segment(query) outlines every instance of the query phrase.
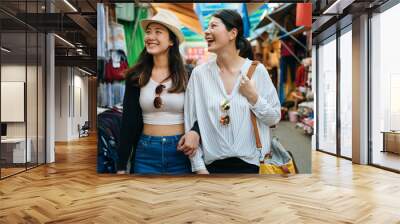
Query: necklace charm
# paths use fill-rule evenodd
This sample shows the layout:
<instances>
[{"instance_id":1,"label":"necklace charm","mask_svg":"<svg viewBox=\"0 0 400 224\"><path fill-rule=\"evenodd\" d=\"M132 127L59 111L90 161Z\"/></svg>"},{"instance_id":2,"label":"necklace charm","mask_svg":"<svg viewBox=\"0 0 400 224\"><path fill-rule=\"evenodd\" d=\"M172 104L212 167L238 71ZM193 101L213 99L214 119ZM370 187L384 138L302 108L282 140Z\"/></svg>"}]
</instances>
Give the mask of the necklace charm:
<instances>
[{"instance_id":1,"label":"necklace charm","mask_svg":"<svg viewBox=\"0 0 400 224\"><path fill-rule=\"evenodd\" d=\"M224 99L221 103L221 109L224 111L228 111L230 108L230 102L228 100Z\"/></svg>"},{"instance_id":2,"label":"necklace charm","mask_svg":"<svg viewBox=\"0 0 400 224\"><path fill-rule=\"evenodd\" d=\"M228 125L230 123L230 119L229 115L222 115L220 119L220 123L223 125Z\"/></svg>"},{"instance_id":3,"label":"necklace charm","mask_svg":"<svg viewBox=\"0 0 400 224\"><path fill-rule=\"evenodd\" d=\"M228 112L230 108L230 102L226 99L225 99L221 102L220 107L221 105L221 110L222 110L224 114L220 117L220 123L223 125L228 125L230 122L230 115L229 117Z\"/></svg>"}]
</instances>

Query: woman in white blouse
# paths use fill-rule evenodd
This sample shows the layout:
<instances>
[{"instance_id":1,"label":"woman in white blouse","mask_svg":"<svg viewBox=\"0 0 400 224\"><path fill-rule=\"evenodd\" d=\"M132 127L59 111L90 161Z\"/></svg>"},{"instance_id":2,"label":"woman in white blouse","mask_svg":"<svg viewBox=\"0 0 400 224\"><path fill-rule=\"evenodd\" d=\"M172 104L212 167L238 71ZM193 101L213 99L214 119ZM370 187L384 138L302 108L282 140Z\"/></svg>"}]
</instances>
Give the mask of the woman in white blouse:
<instances>
[{"instance_id":1,"label":"woman in white blouse","mask_svg":"<svg viewBox=\"0 0 400 224\"><path fill-rule=\"evenodd\" d=\"M211 17L208 28L205 32L205 38L208 43L208 51L215 53L217 58L198 66L193 71L185 95L185 127L188 131L197 120L199 126L201 138L201 144L199 149L191 158L192 171L199 174L220 173L258 173L259 162L270 149L270 126L277 124L280 119L280 103L276 91L264 66L260 64L256 67L252 80L248 80L246 75L251 63L252 53L250 43L243 35L243 24L241 16L235 10L220 10ZM257 150L251 119L250 109L256 116L263 147L261 151Z\"/></svg>"}]
</instances>

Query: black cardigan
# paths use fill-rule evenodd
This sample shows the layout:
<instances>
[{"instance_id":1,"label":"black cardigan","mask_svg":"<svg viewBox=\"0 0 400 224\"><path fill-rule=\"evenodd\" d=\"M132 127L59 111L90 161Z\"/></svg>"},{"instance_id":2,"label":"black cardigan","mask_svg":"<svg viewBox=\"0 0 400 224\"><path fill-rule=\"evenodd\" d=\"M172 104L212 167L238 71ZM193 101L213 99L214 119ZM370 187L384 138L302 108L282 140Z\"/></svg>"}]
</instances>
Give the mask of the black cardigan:
<instances>
[{"instance_id":1,"label":"black cardigan","mask_svg":"<svg viewBox=\"0 0 400 224\"><path fill-rule=\"evenodd\" d=\"M140 106L139 100L140 96L140 87L133 85L131 80L125 80L125 93L123 103L123 112L121 129L120 134L120 142L118 150L118 155L117 170L126 170L128 160L132 150L132 158L136 158L135 157L136 149L138 142L143 130L143 121L142 110ZM196 131L200 135L199 127L197 122L197 120L191 130ZM134 159L131 159L131 168L134 164Z\"/></svg>"}]
</instances>

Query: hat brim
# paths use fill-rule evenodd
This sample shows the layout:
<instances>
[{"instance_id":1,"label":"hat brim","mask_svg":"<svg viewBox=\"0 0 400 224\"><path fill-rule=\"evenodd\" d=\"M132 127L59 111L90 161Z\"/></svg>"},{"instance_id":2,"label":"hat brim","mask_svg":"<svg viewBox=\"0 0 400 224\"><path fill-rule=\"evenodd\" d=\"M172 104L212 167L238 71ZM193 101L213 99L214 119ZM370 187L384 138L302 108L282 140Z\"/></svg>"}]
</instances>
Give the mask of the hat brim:
<instances>
[{"instance_id":1,"label":"hat brim","mask_svg":"<svg viewBox=\"0 0 400 224\"><path fill-rule=\"evenodd\" d=\"M145 19L141 21L141 25L144 31L145 29L146 31L147 26L152 23L157 23L162 25L166 27L177 36L179 43L180 44L184 42L184 36L180 29L174 26L167 23L162 22L157 20L147 19Z\"/></svg>"}]
</instances>

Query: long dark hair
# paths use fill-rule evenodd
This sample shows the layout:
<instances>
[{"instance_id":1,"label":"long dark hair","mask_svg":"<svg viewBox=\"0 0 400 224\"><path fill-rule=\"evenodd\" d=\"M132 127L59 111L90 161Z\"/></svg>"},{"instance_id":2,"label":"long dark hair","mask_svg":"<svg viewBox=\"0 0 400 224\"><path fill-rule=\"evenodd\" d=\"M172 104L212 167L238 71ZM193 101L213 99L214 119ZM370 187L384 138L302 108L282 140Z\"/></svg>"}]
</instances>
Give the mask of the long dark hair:
<instances>
[{"instance_id":1,"label":"long dark hair","mask_svg":"<svg viewBox=\"0 0 400 224\"><path fill-rule=\"evenodd\" d=\"M230 31L234 28L238 29L238 34L235 41L236 48L239 49L239 54L241 57L248 58L252 60L253 60L253 54L251 45L249 41L244 37L243 28L243 22L242 18L239 13L234 10L224 9L218 11L211 16L221 19L228 31Z\"/></svg>"},{"instance_id":2,"label":"long dark hair","mask_svg":"<svg viewBox=\"0 0 400 224\"><path fill-rule=\"evenodd\" d=\"M179 93L185 91L188 80L187 72L186 72L181 55L179 51L179 41L175 34L168 29L169 37L173 43L173 46L169 48L168 58L169 70L171 74L170 77L172 81L172 87L167 92L174 93ZM145 86L149 82L154 64L153 55L149 54L145 47L141 53L136 64L131 68L127 69L125 72L126 81L131 83L136 86L141 87Z\"/></svg>"}]
</instances>

